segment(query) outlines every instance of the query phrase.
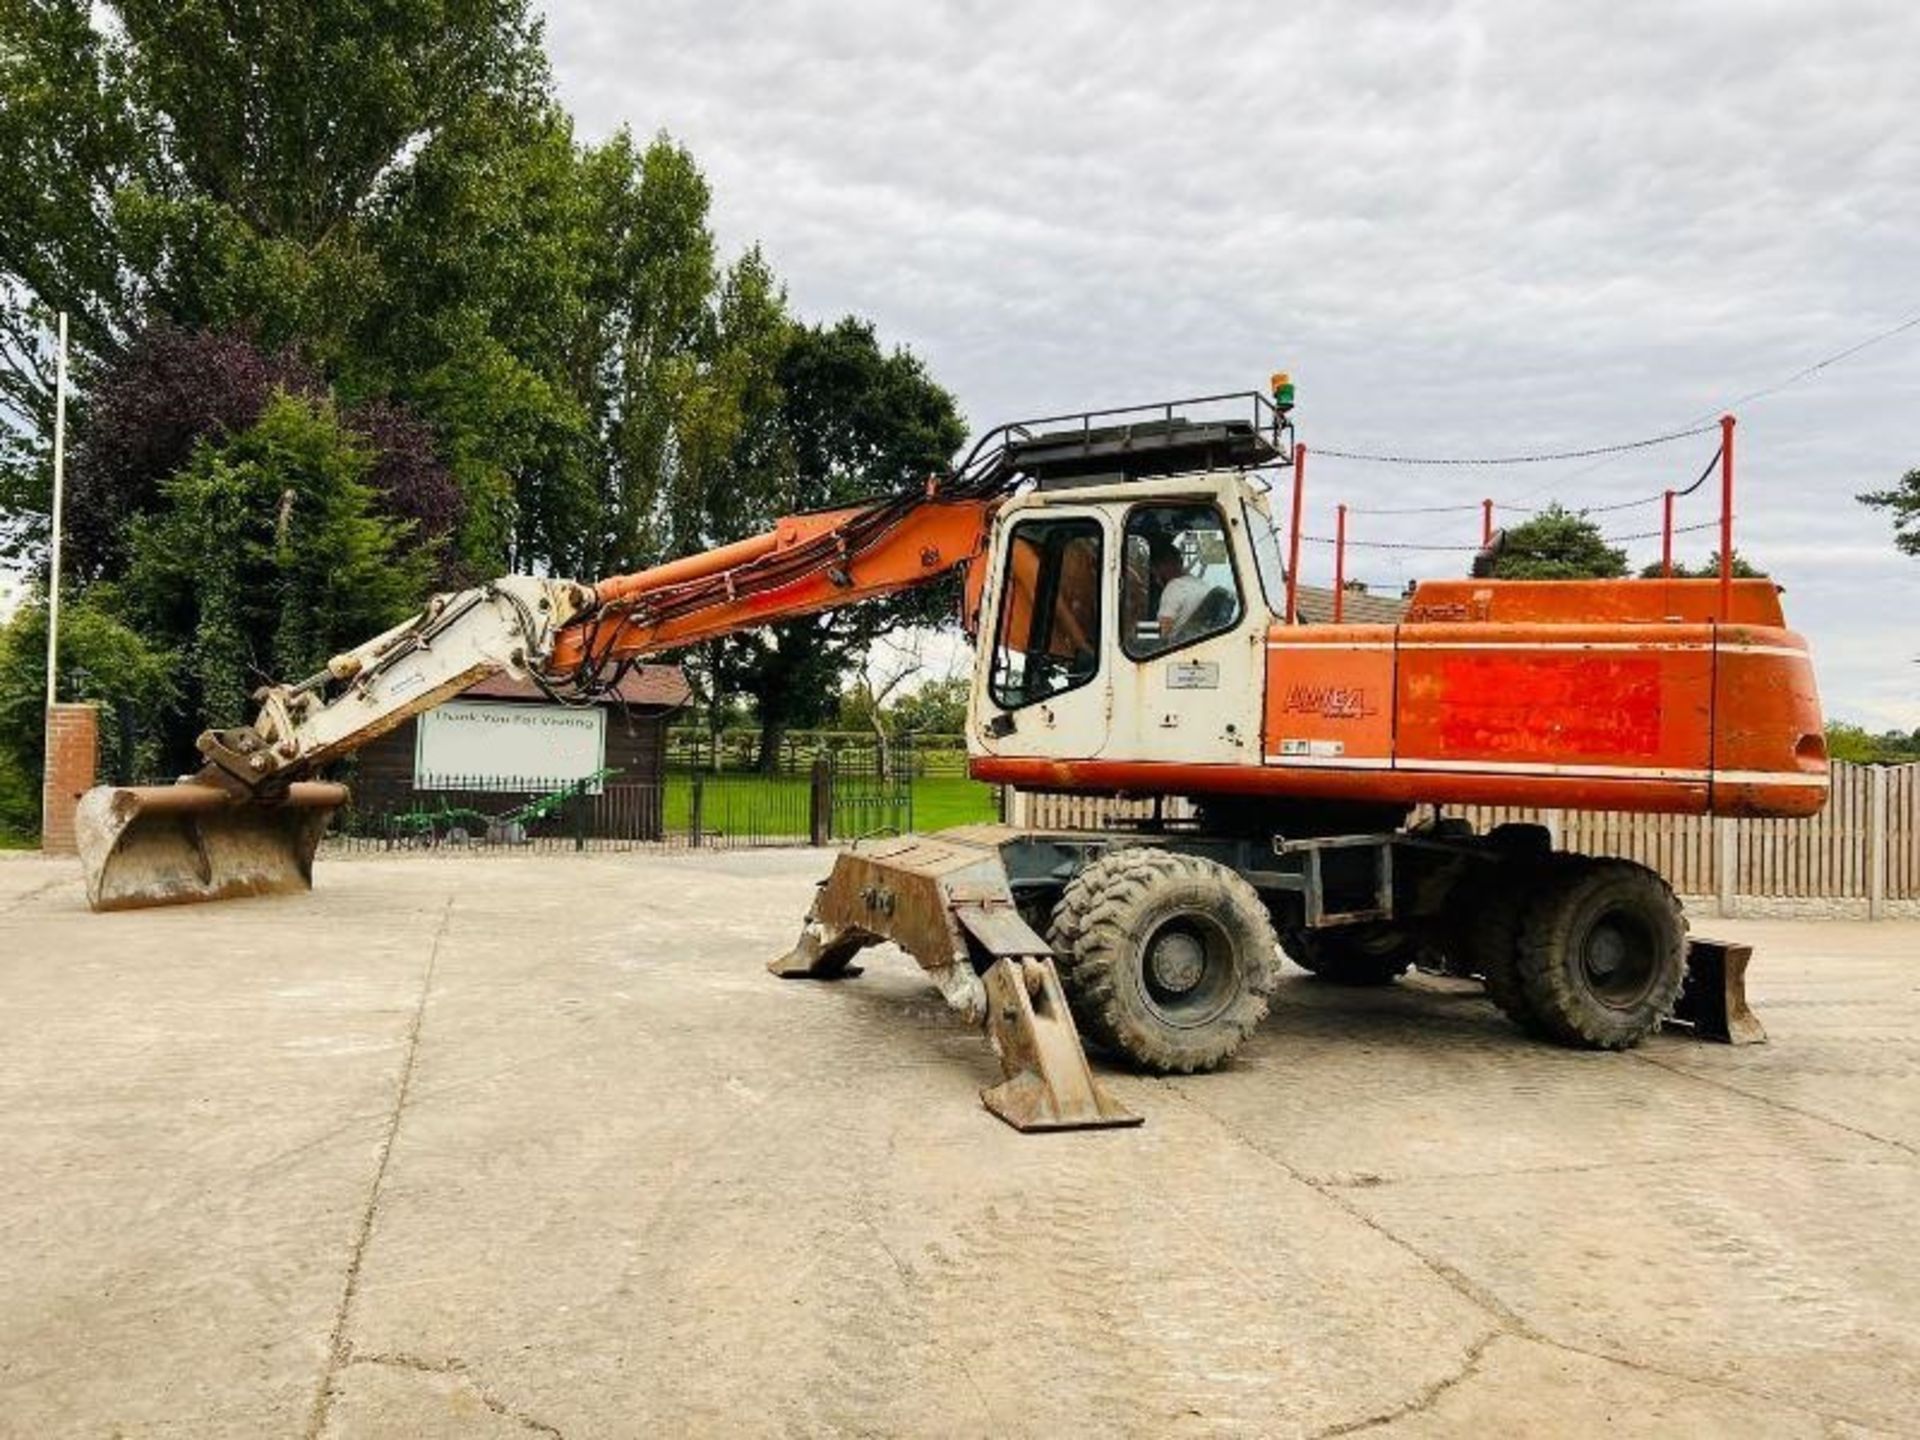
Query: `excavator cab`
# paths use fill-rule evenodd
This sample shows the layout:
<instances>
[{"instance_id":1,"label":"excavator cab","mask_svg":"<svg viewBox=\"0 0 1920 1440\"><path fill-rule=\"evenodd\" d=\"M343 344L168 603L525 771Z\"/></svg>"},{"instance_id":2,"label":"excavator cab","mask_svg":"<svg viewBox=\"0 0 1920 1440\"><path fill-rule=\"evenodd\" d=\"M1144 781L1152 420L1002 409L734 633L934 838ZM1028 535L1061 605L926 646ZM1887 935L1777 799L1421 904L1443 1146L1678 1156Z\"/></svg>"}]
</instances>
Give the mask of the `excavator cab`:
<instances>
[{"instance_id":1,"label":"excavator cab","mask_svg":"<svg viewBox=\"0 0 1920 1440\"><path fill-rule=\"evenodd\" d=\"M1248 504L1259 496L1235 470L1182 475L1090 480L1078 488L1052 487L1015 497L1003 509L981 596L984 643L977 654L971 744L979 761L1103 766L1257 764L1264 647L1277 613L1263 587L1255 547L1265 511ZM1028 788L1051 788L1043 777L1028 777ZM1064 776L1057 788L1075 788L1078 782Z\"/></svg>"}]
</instances>

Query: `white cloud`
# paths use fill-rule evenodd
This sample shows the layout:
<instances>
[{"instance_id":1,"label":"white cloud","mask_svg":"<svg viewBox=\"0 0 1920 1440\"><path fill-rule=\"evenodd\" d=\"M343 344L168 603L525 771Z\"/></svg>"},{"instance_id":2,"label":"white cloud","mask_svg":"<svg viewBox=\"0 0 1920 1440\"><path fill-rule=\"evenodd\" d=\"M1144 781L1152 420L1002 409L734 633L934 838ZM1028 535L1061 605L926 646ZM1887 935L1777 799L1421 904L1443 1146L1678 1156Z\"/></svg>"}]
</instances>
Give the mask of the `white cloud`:
<instances>
[{"instance_id":1,"label":"white cloud","mask_svg":"<svg viewBox=\"0 0 1920 1440\"><path fill-rule=\"evenodd\" d=\"M804 314L858 311L922 354L980 428L1021 415L1254 385L1278 365L1297 374L1303 437L1344 447L1476 454L1596 443L1670 429L1920 310L1920 127L1911 123L1920 11L1883 0L1573 7L1504 3L1067 3L1039 6L839 0L805 5L551 2L548 35L562 94L588 134L665 129L689 145L714 182L716 223L729 246L761 240ZM1920 726L1920 564L1894 555L1885 519L1852 499L1920 464L1920 330L1742 410L1738 543L1786 584L1790 620L1810 636L1830 710L1875 724ZM1315 463L1310 498L1323 526L1334 504L1470 503L1485 494L1597 504L1690 481L1713 447L1707 440L1606 464L1443 472ZM1477 538L1478 514L1370 520L1379 539ZM1458 556L1374 555L1356 567L1381 585L1457 567ZM1616 533L1656 528L1652 508L1614 515ZM1684 502L1683 521L1712 515L1706 490ZM1714 537L1700 534L1682 552L1703 558Z\"/></svg>"}]
</instances>

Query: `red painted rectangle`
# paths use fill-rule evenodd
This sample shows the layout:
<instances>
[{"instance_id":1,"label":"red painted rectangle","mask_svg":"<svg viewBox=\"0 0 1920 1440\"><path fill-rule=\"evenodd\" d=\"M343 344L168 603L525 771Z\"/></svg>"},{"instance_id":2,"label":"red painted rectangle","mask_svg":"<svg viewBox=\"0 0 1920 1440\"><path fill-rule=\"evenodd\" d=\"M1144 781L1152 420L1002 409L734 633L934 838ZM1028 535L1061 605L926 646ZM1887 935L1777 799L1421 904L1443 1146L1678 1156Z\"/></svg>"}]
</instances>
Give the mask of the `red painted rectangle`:
<instances>
[{"instance_id":1,"label":"red painted rectangle","mask_svg":"<svg viewBox=\"0 0 1920 1440\"><path fill-rule=\"evenodd\" d=\"M1591 652L1574 654L1524 653L1440 655L1436 664L1411 667L1426 672L1435 693L1416 696L1416 705L1432 706L1434 758L1491 758L1554 763L1632 759L1657 761L1661 749L1663 661L1659 656Z\"/></svg>"}]
</instances>

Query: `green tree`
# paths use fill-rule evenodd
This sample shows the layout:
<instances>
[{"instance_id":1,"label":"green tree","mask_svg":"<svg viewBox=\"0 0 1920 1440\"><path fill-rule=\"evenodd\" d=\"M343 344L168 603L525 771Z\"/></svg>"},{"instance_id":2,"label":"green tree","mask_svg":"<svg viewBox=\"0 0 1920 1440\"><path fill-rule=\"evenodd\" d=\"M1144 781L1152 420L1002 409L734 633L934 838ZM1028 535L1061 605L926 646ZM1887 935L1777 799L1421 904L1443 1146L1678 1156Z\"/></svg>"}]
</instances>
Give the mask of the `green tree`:
<instances>
[{"instance_id":1,"label":"green tree","mask_svg":"<svg viewBox=\"0 0 1920 1440\"><path fill-rule=\"evenodd\" d=\"M1875 734L1856 724L1831 720L1825 729L1829 756L1832 760L1863 764L1904 764L1920 761L1920 728L1912 732L1888 731Z\"/></svg>"},{"instance_id":2,"label":"green tree","mask_svg":"<svg viewBox=\"0 0 1920 1440\"><path fill-rule=\"evenodd\" d=\"M680 387L674 437L676 459L661 516L660 538L666 555L679 556L711 549L764 529L774 511L764 498L775 490L792 465L778 370L797 329L787 312L785 294L756 247L730 267L722 281L694 371ZM747 651L735 641L717 640L696 646L682 658L713 734L718 734L739 691L738 664Z\"/></svg>"},{"instance_id":3,"label":"green tree","mask_svg":"<svg viewBox=\"0 0 1920 1440\"><path fill-rule=\"evenodd\" d=\"M430 145L389 192L369 231L384 278L358 332L346 388L393 392L436 423L469 502L462 549L470 571L539 568L586 577L632 570L669 554L677 419L710 345L716 280L706 184L688 152L662 136L641 150L624 131L598 147L578 147L564 113L502 105L473 113Z\"/></svg>"},{"instance_id":4,"label":"green tree","mask_svg":"<svg viewBox=\"0 0 1920 1440\"><path fill-rule=\"evenodd\" d=\"M777 369L783 449L791 463L742 503L737 519L744 527L767 529L779 515L836 505L916 486L947 467L966 433L955 402L909 351L883 351L871 325L850 316L832 325L794 329ZM906 626L939 624L953 616L954 600L951 586L934 586L770 626L731 639L726 671L738 689L754 698L760 729L760 763L764 769L776 761L780 738L788 728L821 723L834 713L844 676L879 637Z\"/></svg>"},{"instance_id":5,"label":"green tree","mask_svg":"<svg viewBox=\"0 0 1920 1440\"><path fill-rule=\"evenodd\" d=\"M954 735L967 733L966 721L971 683L967 676L954 676L930 681L900 697L893 706L895 725L900 733L910 734Z\"/></svg>"},{"instance_id":6,"label":"green tree","mask_svg":"<svg viewBox=\"0 0 1920 1440\"><path fill-rule=\"evenodd\" d=\"M1908 470L1896 485L1888 489L1861 494L1857 498L1866 505L1890 512L1896 547L1909 555L1920 555L1920 468Z\"/></svg>"},{"instance_id":7,"label":"green tree","mask_svg":"<svg viewBox=\"0 0 1920 1440\"><path fill-rule=\"evenodd\" d=\"M91 357L114 348L119 326L137 300L137 284L126 262L115 197L153 183L151 148L142 134L118 48L94 28L89 0L7 0L0 4L0 151L8 158L0 168L0 560L37 554L45 542L51 483L47 458L53 422L55 361L48 334L55 311L71 311L72 344L83 379Z\"/></svg>"},{"instance_id":8,"label":"green tree","mask_svg":"<svg viewBox=\"0 0 1920 1440\"><path fill-rule=\"evenodd\" d=\"M700 349L710 330L716 279L713 241L707 226L710 191L688 152L662 137L637 155L624 134L588 160L611 235L605 276L613 302L603 317L608 361L595 417L606 448L598 531L587 559L593 573L618 573L656 562L668 553L670 492L676 420L699 370Z\"/></svg>"},{"instance_id":9,"label":"green tree","mask_svg":"<svg viewBox=\"0 0 1920 1440\"><path fill-rule=\"evenodd\" d=\"M131 565L124 592L126 614L181 656L182 705L169 738L169 759L189 763L192 737L206 722L233 723L244 717L249 694L261 683L311 675L333 654L387 628L417 608L427 587L435 557L408 542L411 526L380 518L369 476L375 457L370 445L342 425L328 401L282 394L269 403L254 426L222 444L203 442L187 465L163 487L165 508L133 525Z\"/></svg>"},{"instance_id":10,"label":"green tree","mask_svg":"<svg viewBox=\"0 0 1920 1440\"><path fill-rule=\"evenodd\" d=\"M140 635L96 603L85 601L62 608L59 695L63 701L94 701L100 704L103 773L122 781L153 777L160 769L162 724L176 697L174 656L150 646ZM0 829L23 835L38 832L45 724L47 611L43 600L23 605L0 631Z\"/></svg>"},{"instance_id":11,"label":"green tree","mask_svg":"<svg viewBox=\"0 0 1920 1440\"><path fill-rule=\"evenodd\" d=\"M666 137L582 145L553 96L530 0L0 0L0 352L0 554L35 559L44 543L51 369L45 335L55 310L75 317L75 453L109 490L77 581L118 586L101 601L184 664L179 734L233 714L244 692L384 623L416 578L422 537L453 530L447 573L619 573L740 537L787 513L916 482L945 464L962 436L952 401L908 354L885 354L861 321L802 331L757 250L722 269L710 230L708 185L689 153ZM767 735L827 708L850 661L881 630L939 613L944 600L918 597L783 627L766 641L701 646L694 669L717 716L741 693L757 697ZM234 370L229 403L179 407L140 384L120 388L152 404L110 404L138 340L164 326L183 336L222 336L273 360L273 382L313 398L259 412L260 386ZM374 471L331 412L335 401L383 455ZM370 479L398 530L360 504ZM397 588L377 578L375 557L399 555ZM167 436L129 421L150 413L175 420ZM321 565L320 531L340 546L338 563ZM342 599L339 576L353 575L364 605ZM450 471L458 497L424 495Z\"/></svg>"},{"instance_id":12,"label":"green tree","mask_svg":"<svg viewBox=\"0 0 1920 1440\"><path fill-rule=\"evenodd\" d=\"M549 104L545 62L527 0L110 0L7 0L0 8L0 146L9 157L0 182L0 542L11 555L33 554L44 541L52 368L46 332L56 310L72 312L79 393L75 426L84 428L86 382L154 316L192 327L244 332L269 350L295 343L331 374L382 277L366 228L384 200L439 138L482 109L538 109Z\"/></svg>"},{"instance_id":13,"label":"green tree","mask_svg":"<svg viewBox=\"0 0 1920 1440\"><path fill-rule=\"evenodd\" d=\"M1556 502L1521 524L1503 531L1496 543L1492 574L1502 579L1561 579L1622 577L1628 574L1625 551L1607 545L1598 525L1587 516L1568 511Z\"/></svg>"},{"instance_id":14,"label":"green tree","mask_svg":"<svg viewBox=\"0 0 1920 1440\"><path fill-rule=\"evenodd\" d=\"M1699 567L1690 567L1683 561L1676 561L1673 566L1673 577L1683 579L1718 578L1721 554L1715 549ZM1736 578L1765 578L1765 573L1754 566L1735 549L1733 553L1732 571ZM1656 561L1643 567L1640 572L1641 578L1662 578L1662 565Z\"/></svg>"},{"instance_id":15,"label":"green tree","mask_svg":"<svg viewBox=\"0 0 1920 1440\"><path fill-rule=\"evenodd\" d=\"M349 393L392 393L432 422L468 502L460 549L470 573L542 567L561 573L583 573L596 496L595 396L599 386L605 336L590 311L596 218L569 120L551 105L534 111L503 102L471 113L434 139L385 193L368 223L368 243L379 257L381 277L355 333L341 379Z\"/></svg>"}]
</instances>

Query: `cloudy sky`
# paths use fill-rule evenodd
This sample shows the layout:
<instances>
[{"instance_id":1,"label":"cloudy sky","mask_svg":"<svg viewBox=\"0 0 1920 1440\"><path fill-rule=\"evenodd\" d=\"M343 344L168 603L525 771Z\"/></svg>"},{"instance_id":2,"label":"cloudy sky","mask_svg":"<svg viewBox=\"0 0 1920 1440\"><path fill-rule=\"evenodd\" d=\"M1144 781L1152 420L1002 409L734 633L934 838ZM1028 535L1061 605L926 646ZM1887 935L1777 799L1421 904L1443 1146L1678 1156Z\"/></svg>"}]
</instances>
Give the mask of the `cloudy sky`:
<instances>
[{"instance_id":1,"label":"cloudy sky","mask_svg":"<svg viewBox=\"0 0 1920 1440\"><path fill-rule=\"evenodd\" d=\"M1308 446L1465 456L1579 447L1674 430L1920 313L1920 9L1900 0L1716 4L1143 3L825 0L772 4L549 0L549 40L562 94L587 136L665 130L690 146L714 185L716 226L729 249L759 240L806 317L858 312L925 358L978 428L1025 415L1259 385L1275 367L1294 372ZM1920 326L1785 389L1739 405L1739 547L1786 585L1789 621L1810 635L1830 712L1877 727L1920 725L1920 562L1894 552L1886 518L1852 499L1920 462ZM1393 506L1504 499L1600 504L1690 482L1713 451L1706 437L1611 463L1417 471L1318 461L1309 476L1313 529L1329 529L1332 504ZM1474 514L1355 518L1354 539L1472 542L1479 518ZM1350 571L1379 586L1459 569L1459 555L1354 551ZM1653 506L1605 517L1615 534L1658 528ZM1683 504L1682 523L1712 519L1707 491ZM1320 550L1302 572L1324 582L1332 557ZM1714 542L1700 533L1681 556L1702 560Z\"/></svg>"}]
</instances>

